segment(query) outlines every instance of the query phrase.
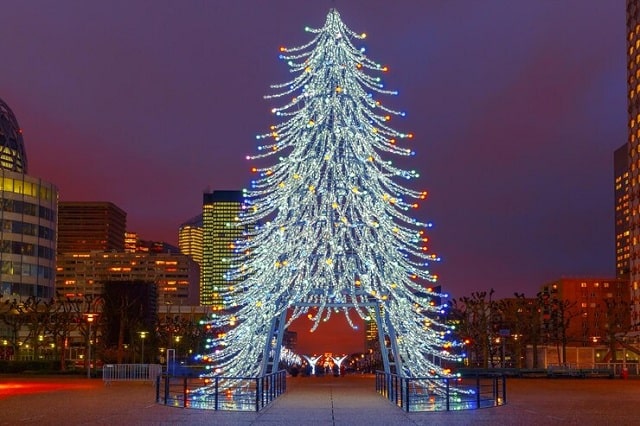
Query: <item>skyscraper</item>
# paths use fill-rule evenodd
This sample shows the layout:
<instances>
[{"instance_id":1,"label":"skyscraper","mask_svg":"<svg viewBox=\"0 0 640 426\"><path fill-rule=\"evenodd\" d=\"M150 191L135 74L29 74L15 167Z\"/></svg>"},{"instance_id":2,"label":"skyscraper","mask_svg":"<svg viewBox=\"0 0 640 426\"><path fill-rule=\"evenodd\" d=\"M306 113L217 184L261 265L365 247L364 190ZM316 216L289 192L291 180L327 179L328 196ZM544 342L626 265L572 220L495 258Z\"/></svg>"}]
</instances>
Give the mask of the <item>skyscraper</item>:
<instances>
[{"instance_id":1,"label":"skyscraper","mask_svg":"<svg viewBox=\"0 0 640 426\"><path fill-rule=\"evenodd\" d=\"M201 267L201 274L200 305L212 305L216 310L225 308L224 302L219 295L221 287L231 285L224 277L228 270L233 252L233 245L243 235L243 229L236 224L242 207L243 199L242 191L221 190L203 194L203 213L202 217L203 227L203 257Z\"/></svg>"},{"instance_id":2,"label":"skyscraper","mask_svg":"<svg viewBox=\"0 0 640 426\"><path fill-rule=\"evenodd\" d=\"M112 202L59 202L58 238L58 253L102 251L106 252L111 251L123 252L125 248L126 213Z\"/></svg>"},{"instance_id":3,"label":"skyscraper","mask_svg":"<svg viewBox=\"0 0 640 426\"><path fill-rule=\"evenodd\" d=\"M178 245L181 253L191 256L198 265L202 265L203 249L203 215L199 214L179 226Z\"/></svg>"},{"instance_id":4,"label":"skyscraper","mask_svg":"<svg viewBox=\"0 0 640 426\"><path fill-rule=\"evenodd\" d=\"M27 175L27 159L21 129L14 114L5 102L0 99L0 280L0 296L51 298L54 293L57 207L58 193L55 186L40 179Z\"/></svg>"},{"instance_id":5,"label":"skyscraper","mask_svg":"<svg viewBox=\"0 0 640 426\"><path fill-rule=\"evenodd\" d=\"M615 213L615 248L616 278L621 279L629 279L629 231L629 169L628 146L626 143L614 152L614 181Z\"/></svg>"},{"instance_id":6,"label":"skyscraper","mask_svg":"<svg viewBox=\"0 0 640 426\"><path fill-rule=\"evenodd\" d=\"M627 51L628 119L629 178L630 242L629 264L631 295L631 325L635 330L640 330L640 0L626 0Z\"/></svg>"}]
</instances>

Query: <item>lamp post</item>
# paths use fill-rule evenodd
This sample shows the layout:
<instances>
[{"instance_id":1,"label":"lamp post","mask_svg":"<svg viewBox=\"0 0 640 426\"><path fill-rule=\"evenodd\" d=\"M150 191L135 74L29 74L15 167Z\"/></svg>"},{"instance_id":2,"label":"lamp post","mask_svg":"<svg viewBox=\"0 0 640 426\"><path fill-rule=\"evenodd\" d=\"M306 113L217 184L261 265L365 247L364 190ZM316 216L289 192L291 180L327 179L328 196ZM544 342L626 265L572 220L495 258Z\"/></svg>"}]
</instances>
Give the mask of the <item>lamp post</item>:
<instances>
[{"instance_id":1,"label":"lamp post","mask_svg":"<svg viewBox=\"0 0 640 426\"><path fill-rule=\"evenodd\" d=\"M38 338L37 349L37 353L38 354L34 353L34 358L40 359L43 358L42 355L42 347L44 339L44 337L43 335L39 335Z\"/></svg>"},{"instance_id":2,"label":"lamp post","mask_svg":"<svg viewBox=\"0 0 640 426\"><path fill-rule=\"evenodd\" d=\"M92 328L92 324L97 314L89 313L85 315L86 319L88 323L88 334L87 355L87 378L91 378L91 340Z\"/></svg>"},{"instance_id":3,"label":"lamp post","mask_svg":"<svg viewBox=\"0 0 640 426\"><path fill-rule=\"evenodd\" d=\"M179 358L179 354L178 347L180 345L181 337L182 336L175 336L174 338L175 342L176 354Z\"/></svg>"},{"instance_id":4,"label":"lamp post","mask_svg":"<svg viewBox=\"0 0 640 426\"><path fill-rule=\"evenodd\" d=\"M139 332L141 340L141 364L144 364L144 343L146 336L147 332L146 331L142 331L140 332Z\"/></svg>"}]
</instances>

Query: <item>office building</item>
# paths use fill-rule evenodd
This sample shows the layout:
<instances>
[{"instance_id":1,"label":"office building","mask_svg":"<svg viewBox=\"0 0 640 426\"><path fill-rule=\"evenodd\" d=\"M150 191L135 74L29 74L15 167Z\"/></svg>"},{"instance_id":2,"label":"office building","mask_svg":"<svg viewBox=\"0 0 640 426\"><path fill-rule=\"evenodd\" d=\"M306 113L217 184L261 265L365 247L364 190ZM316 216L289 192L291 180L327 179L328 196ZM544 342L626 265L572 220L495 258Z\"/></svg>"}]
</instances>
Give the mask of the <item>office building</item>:
<instances>
[{"instance_id":1,"label":"office building","mask_svg":"<svg viewBox=\"0 0 640 426\"><path fill-rule=\"evenodd\" d=\"M366 317L364 321L365 345L364 345L366 353L370 350L374 351L375 350L379 349L378 326L375 318L370 317Z\"/></svg>"},{"instance_id":2,"label":"office building","mask_svg":"<svg viewBox=\"0 0 640 426\"><path fill-rule=\"evenodd\" d=\"M627 52L628 116L629 184L629 206L630 214L629 225L630 235L629 268L631 291L631 317L632 327L636 330L640 330L640 3L636 0L626 0Z\"/></svg>"},{"instance_id":3,"label":"office building","mask_svg":"<svg viewBox=\"0 0 640 426\"><path fill-rule=\"evenodd\" d=\"M614 152L614 189L615 209L614 213L615 221L615 262L616 278L623 279L629 279L629 254L630 250L629 225L629 186L628 145L625 144Z\"/></svg>"},{"instance_id":4,"label":"office building","mask_svg":"<svg viewBox=\"0 0 640 426\"><path fill-rule=\"evenodd\" d=\"M106 282L150 282L156 285L157 299L157 304L161 306L166 305L180 306L185 305L197 305L199 300L199 269L197 264L188 256L180 254L160 253L87 252L63 253L58 255L56 282L56 289L59 296L74 299L80 299L86 296L104 296Z\"/></svg>"},{"instance_id":5,"label":"office building","mask_svg":"<svg viewBox=\"0 0 640 426\"><path fill-rule=\"evenodd\" d=\"M125 231L124 251L128 253L135 253L137 250L138 244L140 240L137 233L128 231L126 233Z\"/></svg>"},{"instance_id":6,"label":"office building","mask_svg":"<svg viewBox=\"0 0 640 426\"><path fill-rule=\"evenodd\" d=\"M21 129L14 114L6 103L0 99L0 283L0 296L16 298L24 298L32 296L39 298L51 298L54 294L56 234L58 192L55 186L40 179L28 175L26 153Z\"/></svg>"},{"instance_id":7,"label":"office building","mask_svg":"<svg viewBox=\"0 0 640 426\"><path fill-rule=\"evenodd\" d=\"M230 262L234 255L233 244L242 237L244 229L238 226L238 218L241 212L243 201L242 191L230 191L224 190L203 194L203 255L201 272L202 280L200 291L200 305L210 305L215 309L222 309L226 307L221 296L222 289L231 284L224 276L229 269Z\"/></svg>"},{"instance_id":8,"label":"office building","mask_svg":"<svg viewBox=\"0 0 640 426\"><path fill-rule=\"evenodd\" d=\"M110 251L125 252L126 213L112 202L75 202L60 202L58 208L58 253L70 253L100 251L106 252Z\"/></svg>"},{"instance_id":9,"label":"office building","mask_svg":"<svg viewBox=\"0 0 640 426\"><path fill-rule=\"evenodd\" d=\"M171 253L176 254L180 253L179 248L173 245L163 241L147 240L140 239L137 233L128 231L125 234L125 247L124 251L130 253Z\"/></svg>"},{"instance_id":10,"label":"office building","mask_svg":"<svg viewBox=\"0 0 640 426\"><path fill-rule=\"evenodd\" d=\"M613 336L626 333L630 329L629 305L630 295L628 279L587 277L577 277L575 278L561 278L542 287L540 293L542 301L542 322L543 334L548 343L557 343L564 338L569 346L584 346L602 344L610 340Z\"/></svg>"},{"instance_id":11,"label":"office building","mask_svg":"<svg viewBox=\"0 0 640 426\"><path fill-rule=\"evenodd\" d=\"M203 249L203 226L202 213L181 224L179 228L178 243L179 249L181 253L191 256L198 265L202 265Z\"/></svg>"}]
</instances>

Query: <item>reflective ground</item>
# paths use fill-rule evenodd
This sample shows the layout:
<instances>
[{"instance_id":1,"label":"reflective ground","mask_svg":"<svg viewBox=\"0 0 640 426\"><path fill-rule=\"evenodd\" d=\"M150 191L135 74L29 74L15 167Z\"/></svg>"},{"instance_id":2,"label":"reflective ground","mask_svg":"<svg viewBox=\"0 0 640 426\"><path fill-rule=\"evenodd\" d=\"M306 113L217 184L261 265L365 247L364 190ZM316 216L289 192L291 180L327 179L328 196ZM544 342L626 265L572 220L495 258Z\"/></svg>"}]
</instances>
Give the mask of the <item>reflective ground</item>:
<instances>
[{"instance_id":1,"label":"reflective ground","mask_svg":"<svg viewBox=\"0 0 640 426\"><path fill-rule=\"evenodd\" d=\"M286 393L261 412L233 412L167 407L155 403L155 386L148 383L114 383L107 387L98 379L72 378L0 377L0 425L32 424L45 425L125 425L298 425L493 425L636 425L640 416L640 379L507 379L507 404L499 407L465 411L406 413L375 392L374 376L316 377L288 378Z\"/></svg>"}]
</instances>

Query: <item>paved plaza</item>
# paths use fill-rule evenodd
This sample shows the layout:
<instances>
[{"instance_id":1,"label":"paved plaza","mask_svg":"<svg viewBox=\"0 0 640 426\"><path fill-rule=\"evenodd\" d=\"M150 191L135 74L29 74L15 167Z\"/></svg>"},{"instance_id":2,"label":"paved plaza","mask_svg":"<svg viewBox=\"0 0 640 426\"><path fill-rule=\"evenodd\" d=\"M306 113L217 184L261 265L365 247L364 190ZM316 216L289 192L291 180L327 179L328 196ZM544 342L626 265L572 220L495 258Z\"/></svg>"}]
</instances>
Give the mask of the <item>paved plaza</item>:
<instances>
[{"instance_id":1,"label":"paved plaza","mask_svg":"<svg viewBox=\"0 0 640 426\"><path fill-rule=\"evenodd\" d=\"M155 403L155 386L148 383L122 382L106 386L98 379L26 376L0 376L0 425L38 424L43 425L285 425L493 425L634 425L640 422L640 379L507 379L508 402L506 406L471 411L406 413L375 392L373 376L353 376L341 377L299 377L287 379L288 391L270 406L260 412L225 412L167 407Z\"/></svg>"}]
</instances>

